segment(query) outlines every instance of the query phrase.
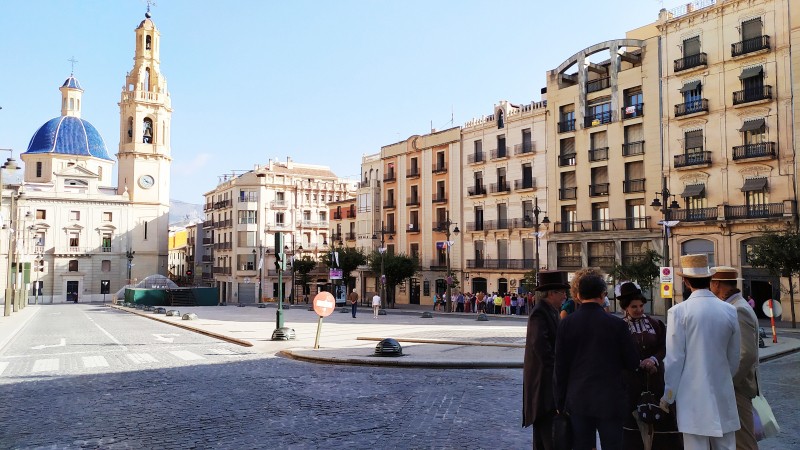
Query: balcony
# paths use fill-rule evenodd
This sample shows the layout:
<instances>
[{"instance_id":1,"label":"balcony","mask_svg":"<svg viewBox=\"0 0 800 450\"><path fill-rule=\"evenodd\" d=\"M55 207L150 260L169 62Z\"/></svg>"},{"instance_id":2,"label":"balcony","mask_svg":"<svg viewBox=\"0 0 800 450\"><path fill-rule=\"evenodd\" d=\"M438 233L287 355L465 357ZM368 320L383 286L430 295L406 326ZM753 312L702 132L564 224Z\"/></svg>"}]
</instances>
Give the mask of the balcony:
<instances>
[{"instance_id":1,"label":"balcony","mask_svg":"<svg viewBox=\"0 0 800 450\"><path fill-rule=\"evenodd\" d=\"M204 228L211 228L214 226L212 220L204 220L202 226Z\"/></svg>"},{"instance_id":2,"label":"balcony","mask_svg":"<svg viewBox=\"0 0 800 450\"><path fill-rule=\"evenodd\" d=\"M475 222L467 222L466 225L466 231L486 231L485 226L483 221L477 221Z\"/></svg>"},{"instance_id":3,"label":"balcony","mask_svg":"<svg viewBox=\"0 0 800 450\"><path fill-rule=\"evenodd\" d=\"M509 182L507 181L501 181L499 182L490 184L489 192L494 194L497 193L505 193L510 192Z\"/></svg>"},{"instance_id":4,"label":"balcony","mask_svg":"<svg viewBox=\"0 0 800 450\"><path fill-rule=\"evenodd\" d=\"M467 155L467 162L470 164L478 163L482 163L485 162L484 152L476 152L478 153L474 153Z\"/></svg>"},{"instance_id":5,"label":"balcony","mask_svg":"<svg viewBox=\"0 0 800 450\"><path fill-rule=\"evenodd\" d=\"M605 124L612 122L612 116L611 111L604 111L599 113L593 114L588 114L584 119L584 128L588 128Z\"/></svg>"},{"instance_id":6,"label":"balcony","mask_svg":"<svg viewBox=\"0 0 800 450\"><path fill-rule=\"evenodd\" d=\"M342 233L338 233L332 232L329 237L332 242L341 241L342 239Z\"/></svg>"},{"instance_id":7,"label":"balcony","mask_svg":"<svg viewBox=\"0 0 800 450\"><path fill-rule=\"evenodd\" d=\"M215 274L230 275L231 273L231 268L229 267L213 267L212 269L212 273Z\"/></svg>"},{"instance_id":8,"label":"balcony","mask_svg":"<svg viewBox=\"0 0 800 450\"><path fill-rule=\"evenodd\" d=\"M731 56L736 57L751 53L759 52L763 50L770 50L770 36L765 35L745 40L732 44L731 45Z\"/></svg>"},{"instance_id":9,"label":"balcony","mask_svg":"<svg viewBox=\"0 0 800 450\"><path fill-rule=\"evenodd\" d=\"M356 239L356 233L354 232L349 232L345 233L345 240L348 241L355 241Z\"/></svg>"},{"instance_id":10,"label":"balcony","mask_svg":"<svg viewBox=\"0 0 800 450\"><path fill-rule=\"evenodd\" d=\"M101 253L111 253L112 251L112 247L110 246L102 246L101 248L100 246Z\"/></svg>"},{"instance_id":11,"label":"balcony","mask_svg":"<svg viewBox=\"0 0 800 450\"><path fill-rule=\"evenodd\" d=\"M413 196L406 199L406 206L419 206L420 204L419 197L417 196Z\"/></svg>"},{"instance_id":12,"label":"balcony","mask_svg":"<svg viewBox=\"0 0 800 450\"><path fill-rule=\"evenodd\" d=\"M212 209L220 209L227 208L231 207L233 201L229 200L222 200L224 201L215 202L214 204L214 208Z\"/></svg>"},{"instance_id":13,"label":"balcony","mask_svg":"<svg viewBox=\"0 0 800 450\"><path fill-rule=\"evenodd\" d=\"M345 218L356 218L357 214L355 207L351 207L348 211L345 211Z\"/></svg>"},{"instance_id":14,"label":"balcony","mask_svg":"<svg viewBox=\"0 0 800 450\"><path fill-rule=\"evenodd\" d=\"M440 259L435 259L430 261L430 265L429 266L430 270L434 270L443 271L447 269L447 264L446 259L438 260Z\"/></svg>"},{"instance_id":15,"label":"balcony","mask_svg":"<svg viewBox=\"0 0 800 450\"><path fill-rule=\"evenodd\" d=\"M707 166L711 164L711 151L698 151L696 152L689 152L674 156L674 168L679 168L697 166Z\"/></svg>"},{"instance_id":16,"label":"balcony","mask_svg":"<svg viewBox=\"0 0 800 450\"><path fill-rule=\"evenodd\" d=\"M54 254L63 255L76 255L87 254L91 253L93 249L89 247L68 246L57 249Z\"/></svg>"},{"instance_id":17,"label":"balcony","mask_svg":"<svg viewBox=\"0 0 800 450\"><path fill-rule=\"evenodd\" d=\"M621 108L621 116L623 120L635 118L639 117L643 117L643 109L644 103L638 103L640 104L631 105Z\"/></svg>"},{"instance_id":18,"label":"balcony","mask_svg":"<svg viewBox=\"0 0 800 450\"><path fill-rule=\"evenodd\" d=\"M589 267L609 268L613 267L616 261L614 256L588 256L588 263Z\"/></svg>"},{"instance_id":19,"label":"balcony","mask_svg":"<svg viewBox=\"0 0 800 450\"><path fill-rule=\"evenodd\" d=\"M500 219L496 220L488 220L484 221L484 230L509 230L513 229L514 221L511 219Z\"/></svg>"},{"instance_id":20,"label":"balcony","mask_svg":"<svg viewBox=\"0 0 800 450\"><path fill-rule=\"evenodd\" d=\"M268 224L267 227L272 230L279 229L284 229L288 228L288 224L284 222L277 222L272 224Z\"/></svg>"},{"instance_id":21,"label":"balcony","mask_svg":"<svg viewBox=\"0 0 800 450\"><path fill-rule=\"evenodd\" d=\"M305 219L305 218L300 221L300 227L311 228L327 228L330 223L326 220L319 220Z\"/></svg>"},{"instance_id":22,"label":"balcony","mask_svg":"<svg viewBox=\"0 0 800 450\"><path fill-rule=\"evenodd\" d=\"M271 208L287 208L289 203L285 200L274 200L270 202Z\"/></svg>"},{"instance_id":23,"label":"balcony","mask_svg":"<svg viewBox=\"0 0 800 450\"><path fill-rule=\"evenodd\" d=\"M678 104L674 106L675 110L675 118L680 117L688 115L697 113L708 112L709 108L707 99L700 99L698 100L694 100L684 103Z\"/></svg>"},{"instance_id":24,"label":"balcony","mask_svg":"<svg viewBox=\"0 0 800 450\"><path fill-rule=\"evenodd\" d=\"M501 159L509 157L508 151L507 148L503 147L498 149L494 149L490 151L490 158L494 160L497 159Z\"/></svg>"},{"instance_id":25,"label":"balcony","mask_svg":"<svg viewBox=\"0 0 800 450\"><path fill-rule=\"evenodd\" d=\"M333 215L333 220L341 220L342 218L342 214L339 212L334 212Z\"/></svg>"},{"instance_id":26,"label":"balcony","mask_svg":"<svg viewBox=\"0 0 800 450\"><path fill-rule=\"evenodd\" d=\"M204 280L213 280L213 274L208 272L203 272L201 276L201 279Z\"/></svg>"},{"instance_id":27,"label":"balcony","mask_svg":"<svg viewBox=\"0 0 800 450\"><path fill-rule=\"evenodd\" d=\"M516 191L530 189L535 189L536 187L535 179L531 178L525 178L521 179L514 180L514 190Z\"/></svg>"},{"instance_id":28,"label":"balcony","mask_svg":"<svg viewBox=\"0 0 800 450\"><path fill-rule=\"evenodd\" d=\"M560 167L569 166L575 166L576 164L576 153L572 153L563 154L559 155L559 165Z\"/></svg>"},{"instance_id":29,"label":"balcony","mask_svg":"<svg viewBox=\"0 0 800 450\"><path fill-rule=\"evenodd\" d=\"M610 195L609 194L609 183L599 183L595 184L591 184L589 187L590 197L606 196Z\"/></svg>"},{"instance_id":30,"label":"balcony","mask_svg":"<svg viewBox=\"0 0 800 450\"><path fill-rule=\"evenodd\" d=\"M205 263L208 263L213 262L212 256L210 255L202 255L202 257L201 261Z\"/></svg>"},{"instance_id":31,"label":"balcony","mask_svg":"<svg viewBox=\"0 0 800 450\"><path fill-rule=\"evenodd\" d=\"M575 200L577 197L577 187L568 187L564 188L559 188L559 200Z\"/></svg>"},{"instance_id":32,"label":"balcony","mask_svg":"<svg viewBox=\"0 0 800 450\"><path fill-rule=\"evenodd\" d=\"M407 226L407 232L412 233L417 233L421 231L418 223L409 223Z\"/></svg>"},{"instance_id":33,"label":"balcony","mask_svg":"<svg viewBox=\"0 0 800 450\"><path fill-rule=\"evenodd\" d=\"M486 190L485 186L481 185L476 185L474 186L468 187L468 195L471 196L477 196L486 195Z\"/></svg>"},{"instance_id":34,"label":"balcony","mask_svg":"<svg viewBox=\"0 0 800 450\"><path fill-rule=\"evenodd\" d=\"M384 175L383 181L386 182L391 182L396 181L396 173L392 170L387 172Z\"/></svg>"},{"instance_id":35,"label":"balcony","mask_svg":"<svg viewBox=\"0 0 800 450\"><path fill-rule=\"evenodd\" d=\"M767 85L749 89L733 92L733 105L738 105L772 99L772 86Z\"/></svg>"},{"instance_id":36,"label":"balcony","mask_svg":"<svg viewBox=\"0 0 800 450\"><path fill-rule=\"evenodd\" d=\"M487 259L467 259L467 269L507 270L532 270L535 266L535 259Z\"/></svg>"},{"instance_id":37,"label":"balcony","mask_svg":"<svg viewBox=\"0 0 800 450\"><path fill-rule=\"evenodd\" d=\"M644 154L645 147L644 146L645 141L638 141L634 142L626 143L622 144L622 156L631 156L640 155Z\"/></svg>"},{"instance_id":38,"label":"balcony","mask_svg":"<svg viewBox=\"0 0 800 450\"><path fill-rule=\"evenodd\" d=\"M396 205L394 199L390 199L383 203L383 208L386 209L392 209L396 208Z\"/></svg>"},{"instance_id":39,"label":"balcony","mask_svg":"<svg viewBox=\"0 0 800 450\"><path fill-rule=\"evenodd\" d=\"M445 203L447 202L447 198L445 194L444 193L440 193L438 194L434 194L432 197L432 201L434 204L439 203Z\"/></svg>"},{"instance_id":40,"label":"balcony","mask_svg":"<svg viewBox=\"0 0 800 450\"><path fill-rule=\"evenodd\" d=\"M738 161L755 158L762 159L775 159L777 156L777 148L775 142L764 142L762 143L741 145L733 147L733 160Z\"/></svg>"},{"instance_id":41,"label":"balcony","mask_svg":"<svg viewBox=\"0 0 800 450\"><path fill-rule=\"evenodd\" d=\"M516 144L514 147L514 154L516 155L533 153L534 150L532 142L527 142L520 144Z\"/></svg>"},{"instance_id":42,"label":"balcony","mask_svg":"<svg viewBox=\"0 0 800 450\"><path fill-rule=\"evenodd\" d=\"M418 167L412 167L411 169L407 170L407 178L416 178L420 176L420 172Z\"/></svg>"},{"instance_id":43,"label":"balcony","mask_svg":"<svg viewBox=\"0 0 800 450\"><path fill-rule=\"evenodd\" d=\"M560 268L582 268L582 257L578 255L579 256L557 256L557 266Z\"/></svg>"},{"instance_id":44,"label":"balcony","mask_svg":"<svg viewBox=\"0 0 800 450\"><path fill-rule=\"evenodd\" d=\"M203 245L208 245L213 244L212 238L203 238L202 241Z\"/></svg>"},{"instance_id":45,"label":"balcony","mask_svg":"<svg viewBox=\"0 0 800 450\"><path fill-rule=\"evenodd\" d=\"M725 219L729 220L742 219L772 218L779 217L783 217L786 212L783 201L780 203L774 203L751 205L725 206L724 209ZM793 211L789 211L790 215Z\"/></svg>"},{"instance_id":46,"label":"balcony","mask_svg":"<svg viewBox=\"0 0 800 450\"><path fill-rule=\"evenodd\" d=\"M596 92L601 90L606 89L610 86L610 77L606 77L602 78L586 82L586 92L589 93Z\"/></svg>"},{"instance_id":47,"label":"balcony","mask_svg":"<svg viewBox=\"0 0 800 450\"><path fill-rule=\"evenodd\" d=\"M232 243L230 242L221 242L213 244L213 249L216 250L231 250L232 248Z\"/></svg>"},{"instance_id":48,"label":"balcony","mask_svg":"<svg viewBox=\"0 0 800 450\"><path fill-rule=\"evenodd\" d=\"M245 193L241 193L239 197L238 198L238 202L241 203L250 203L250 202L254 203L258 202L258 194L255 192L249 192Z\"/></svg>"},{"instance_id":49,"label":"balcony","mask_svg":"<svg viewBox=\"0 0 800 450\"><path fill-rule=\"evenodd\" d=\"M685 56L674 61L674 72L679 72L695 68L707 66L707 53L699 53L697 54Z\"/></svg>"},{"instance_id":50,"label":"balcony","mask_svg":"<svg viewBox=\"0 0 800 450\"><path fill-rule=\"evenodd\" d=\"M559 122L558 123L558 132L561 133L567 132L571 132L575 131L575 119L571 119Z\"/></svg>"},{"instance_id":51,"label":"balcony","mask_svg":"<svg viewBox=\"0 0 800 450\"><path fill-rule=\"evenodd\" d=\"M443 173L447 171L447 165L443 162L439 163L433 164L432 169L432 173Z\"/></svg>"},{"instance_id":52,"label":"balcony","mask_svg":"<svg viewBox=\"0 0 800 450\"><path fill-rule=\"evenodd\" d=\"M213 210L213 203L206 203L203 208L203 211L206 212L212 210Z\"/></svg>"},{"instance_id":53,"label":"balcony","mask_svg":"<svg viewBox=\"0 0 800 450\"><path fill-rule=\"evenodd\" d=\"M214 227L217 228L224 228L231 227L232 225L232 219L226 219L228 220L224 220L215 222Z\"/></svg>"},{"instance_id":54,"label":"balcony","mask_svg":"<svg viewBox=\"0 0 800 450\"><path fill-rule=\"evenodd\" d=\"M588 152L589 161L591 162L608 160L608 147L604 147L602 148L590 149Z\"/></svg>"},{"instance_id":55,"label":"balcony","mask_svg":"<svg viewBox=\"0 0 800 450\"><path fill-rule=\"evenodd\" d=\"M557 233L598 232L611 231L623 231L628 230L647 229L647 225L650 220L650 216L644 217L634 217L611 219L605 219L558 222L555 223L554 232Z\"/></svg>"},{"instance_id":56,"label":"balcony","mask_svg":"<svg viewBox=\"0 0 800 450\"><path fill-rule=\"evenodd\" d=\"M704 208L684 209L667 209L667 220L677 220L682 222L717 221L718 211L718 207L708 207Z\"/></svg>"},{"instance_id":57,"label":"balcony","mask_svg":"<svg viewBox=\"0 0 800 450\"><path fill-rule=\"evenodd\" d=\"M623 181L623 192L628 193L645 192L645 179L643 178L641 179L627 179Z\"/></svg>"}]
</instances>

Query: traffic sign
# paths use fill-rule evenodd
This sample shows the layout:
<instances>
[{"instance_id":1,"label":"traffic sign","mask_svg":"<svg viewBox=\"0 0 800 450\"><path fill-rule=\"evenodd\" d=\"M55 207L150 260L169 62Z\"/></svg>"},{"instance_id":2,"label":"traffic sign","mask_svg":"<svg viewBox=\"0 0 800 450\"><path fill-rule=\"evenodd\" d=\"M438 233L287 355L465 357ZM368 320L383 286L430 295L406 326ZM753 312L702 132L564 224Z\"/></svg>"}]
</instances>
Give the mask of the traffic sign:
<instances>
[{"instance_id":1,"label":"traffic sign","mask_svg":"<svg viewBox=\"0 0 800 450\"><path fill-rule=\"evenodd\" d=\"M660 281L662 284L665 283L673 283L674 281L673 267L660 267Z\"/></svg>"},{"instance_id":2,"label":"traffic sign","mask_svg":"<svg viewBox=\"0 0 800 450\"><path fill-rule=\"evenodd\" d=\"M673 296L673 283L669 282L671 283L661 283L661 297L664 298L672 298Z\"/></svg>"},{"instance_id":3,"label":"traffic sign","mask_svg":"<svg viewBox=\"0 0 800 450\"><path fill-rule=\"evenodd\" d=\"M335 300L332 294L326 291L322 291L315 296L313 300L313 307L315 312L321 317L326 317L330 315L335 308Z\"/></svg>"}]
</instances>

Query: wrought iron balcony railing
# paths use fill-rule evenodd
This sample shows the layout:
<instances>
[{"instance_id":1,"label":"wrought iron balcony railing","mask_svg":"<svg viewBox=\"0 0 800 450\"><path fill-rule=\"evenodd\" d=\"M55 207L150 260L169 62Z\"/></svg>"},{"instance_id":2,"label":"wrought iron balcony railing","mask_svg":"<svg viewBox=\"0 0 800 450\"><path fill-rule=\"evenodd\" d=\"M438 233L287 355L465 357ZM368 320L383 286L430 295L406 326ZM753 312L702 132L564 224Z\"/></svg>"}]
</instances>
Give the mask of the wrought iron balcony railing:
<instances>
[{"instance_id":1,"label":"wrought iron balcony railing","mask_svg":"<svg viewBox=\"0 0 800 450\"><path fill-rule=\"evenodd\" d=\"M696 152L686 153L674 156L674 167L678 168L701 165L707 165L711 164L711 151L700 151Z\"/></svg>"},{"instance_id":2,"label":"wrought iron balcony railing","mask_svg":"<svg viewBox=\"0 0 800 450\"><path fill-rule=\"evenodd\" d=\"M751 88L733 92L733 104L737 105L764 100L768 100L772 98L772 86L767 85L754 88Z\"/></svg>"},{"instance_id":3,"label":"wrought iron balcony railing","mask_svg":"<svg viewBox=\"0 0 800 450\"><path fill-rule=\"evenodd\" d=\"M485 156L483 152L479 152L475 153L469 154L467 156L467 160L469 164L486 162L485 161Z\"/></svg>"},{"instance_id":4,"label":"wrought iron balcony railing","mask_svg":"<svg viewBox=\"0 0 800 450\"><path fill-rule=\"evenodd\" d=\"M678 72L691 69L698 67L707 66L707 53L699 53L697 54L684 56L683 58L676 59L674 62L674 71Z\"/></svg>"},{"instance_id":5,"label":"wrought iron balcony railing","mask_svg":"<svg viewBox=\"0 0 800 450\"><path fill-rule=\"evenodd\" d=\"M589 161L593 162L598 161L608 160L608 147L604 147L602 148L590 149L588 153L589 153Z\"/></svg>"},{"instance_id":6,"label":"wrought iron balcony railing","mask_svg":"<svg viewBox=\"0 0 800 450\"><path fill-rule=\"evenodd\" d=\"M632 156L644 154L645 147L644 146L644 141L638 141L632 142L622 144L622 152L623 156Z\"/></svg>"},{"instance_id":7,"label":"wrought iron balcony railing","mask_svg":"<svg viewBox=\"0 0 800 450\"><path fill-rule=\"evenodd\" d=\"M703 112L708 112L709 108L707 99L701 99L689 101L685 103L678 104L674 106L675 110L675 117L679 117L691 114Z\"/></svg>"},{"instance_id":8,"label":"wrought iron balcony railing","mask_svg":"<svg viewBox=\"0 0 800 450\"><path fill-rule=\"evenodd\" d=\"M577 198L577 187L568 187L564 188L559 188L559 200L573 200Z\"/></svg>"},{"instance_id":9,"label":"wrought iron balcony railing","mask_svg":"<svg viewBox=\"0 0 800 450\"><path fill-rule=\"evenodd\" d=\"M558 123L558 129L559 133L569 132L571 131L575 131L575 119L569 119L571 120L567 120L559 122Z\"/></svg>"},{"instance_id":10,"label":"wrought iron balcony railing","mask_svg":"<svg viewBox=\"0 0 800 450\"><path fill-rule=\"evenodd\" d=\"M764 143L748 144L733 147L733 157L734 161L752 158L769 158L773 159L777 157L777 147L775 142L762 142Z\"/></svg>"},{"instance_id":11,"label":"wrought iron balcony railing","mask_svg":"<svg viewBox=\"0 0 800 450\"><path fill-rule=\"evenodd\" d=\"M623 181L623 192L626 193L645 192L645 179L643 178L641 179L627 179Z\"/></svg>"},{"instance_id":12,"label":"wrought iron balcony railing","mask_svg":"<svg viewBox=\"0 0 800 450\"><path fill-rule=\"evenodd\" d=\"M644 103L638 103L640 104L631 105L621 108L621 116L623 119L629 119L643 116L643 109Z\"/></svg>"},{"instance_id":13,"label":"wrought iron balcony railing","mask_svg":"<svg viewBox=\"0 0 800 450\"><path fill-rule=\"evenodd\" d=\"M735 43L731 44L731 56L734 57L740 56L746 54L770 49L770 36L765 35L749 39L748 39Z\"/></svg>"},{"instance_id":14,"label":"wrought iron balcony railing","mask_svg":"<svg viewBox=\"0 0 800 450\"><path fill-rule=\"evenodd\" d=\"M609 196L609 183L597 183L589 185L590 196L594 197L601 196Z\"/></svg>"}]
</instances>

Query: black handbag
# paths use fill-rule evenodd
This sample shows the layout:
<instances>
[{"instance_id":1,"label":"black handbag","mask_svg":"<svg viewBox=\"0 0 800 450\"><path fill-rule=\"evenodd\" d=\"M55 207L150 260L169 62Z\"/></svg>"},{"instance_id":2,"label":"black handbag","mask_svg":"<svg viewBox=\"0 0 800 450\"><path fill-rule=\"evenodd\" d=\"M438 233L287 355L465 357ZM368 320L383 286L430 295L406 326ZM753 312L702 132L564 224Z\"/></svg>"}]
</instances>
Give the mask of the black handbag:
<instances>
[{"instance_id":1,"label":"black handbag","mask_svg":"<svg viewBox=\"0 0 800 450\"><path fill-rule=\"evenodd\" d=\"M640 397L637 403L636 411L638 419L642 422L648 424L653 424L661 422L666 417L667 413L659 407L659 402L651 391L646 391L641 393Z\"/></svg>"},{"instance_id":2,"label":"black handbag","mask_svg":"<svg viewBox=\"0 0 800 450\"><path fill-rule=\"evenodd\" d=\"M573 446L573 437L571 421L568 413L562 413L557 415L553 418L552 437L555 450L571 450Z\"/></svg>"}]
</instances>

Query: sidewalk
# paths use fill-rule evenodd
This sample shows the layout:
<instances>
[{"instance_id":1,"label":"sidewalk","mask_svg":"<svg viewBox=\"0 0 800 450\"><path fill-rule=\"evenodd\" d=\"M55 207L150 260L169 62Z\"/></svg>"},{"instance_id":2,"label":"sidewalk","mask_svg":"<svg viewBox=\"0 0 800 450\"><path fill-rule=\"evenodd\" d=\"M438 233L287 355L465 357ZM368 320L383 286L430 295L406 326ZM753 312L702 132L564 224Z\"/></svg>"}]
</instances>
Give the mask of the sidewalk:
<instances>
[{"instance_id":1,"label":"sidewalk","mask_svg":"<svg viewBox=\"0 0 800 450\"><path fill-rule=\"evenodd\" d=\"M297 339L289 341L272 341L271 337L276 325L276 305L270 305L266 308L229 306L180 308L180 313L196 313L199 319L190 321L118 306L108 305L114 308L243 345L251 346L259 352L272 353L295 359L319 363L441 368L521 368L523 363L527 316L488 316L489 321L477 321L474 313L433 313L434 318L421 318L423 312L430 311L429 307L403 305L401 309L389 309L386 314L373 319L371 309L360 307L356 319L351 318L350 307L338 308L322 322L320 349L314 349L318 316L304 305L296 305L284 310L284 325L295 330ZM778 330L778 344L772 344L771 334L764 340L767 347L759 350L760 359L764 361L800 350L800 336ZM376 343L385 338L395 338L403 347L403 357L385 357L373 356Z\"/></svg>"}]
</instances>

